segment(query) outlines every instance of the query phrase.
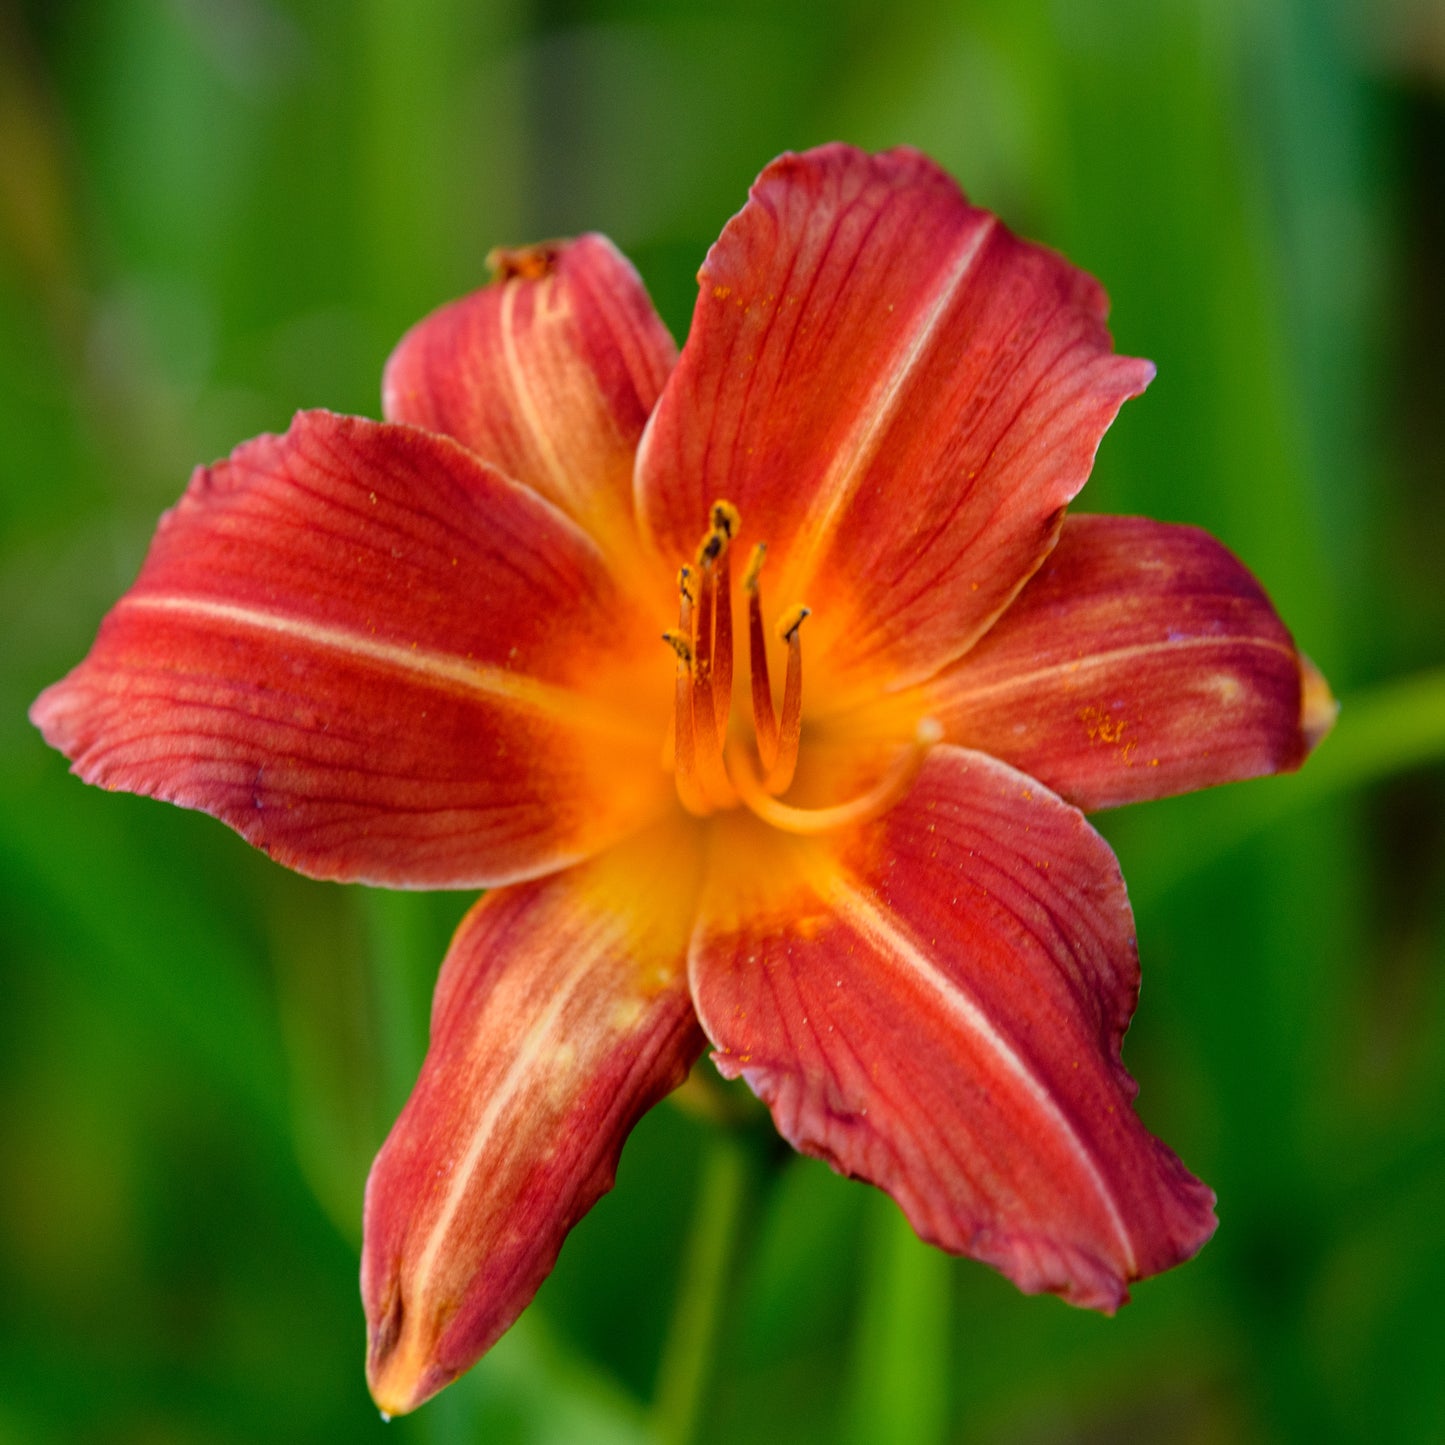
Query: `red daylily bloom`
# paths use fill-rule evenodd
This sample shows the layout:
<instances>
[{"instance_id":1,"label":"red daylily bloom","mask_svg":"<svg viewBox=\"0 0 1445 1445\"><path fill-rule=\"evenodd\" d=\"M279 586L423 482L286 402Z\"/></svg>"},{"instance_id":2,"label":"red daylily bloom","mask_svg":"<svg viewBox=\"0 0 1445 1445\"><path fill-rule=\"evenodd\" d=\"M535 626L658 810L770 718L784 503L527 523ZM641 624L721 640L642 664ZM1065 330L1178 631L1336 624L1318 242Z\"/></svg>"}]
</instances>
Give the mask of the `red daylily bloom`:
<instances>
[{"instance_id":1,"label":"red daylily bloom","mask_svg":"<svg viewBox=\"0 0 1445 1445\"><path fill-rule=\"evenodd\" d=\"M1212 1196L1138 1120L1119 1051L1139 987L1132 916L1114 856L1080 812L1297 766L1333 716L1328 694L1241 563L1200 531L1136 518L1064 516L1118 407L1150 381L1151 365L1112 353L1101 288L1055 254L1017 239L920 154L828 147L771 164L705 260L691 333L679 359L633 271L600 236L501 255L494 284L421 322L387 365L383 423L313 412L196 474L84 663L34 704L33 719L84 779L210 811L281 862L313 876L407 887L485 887L442 965L426 1065L367 1185L363 1273L372 1392L386 1411L409 1410L464 1371L514 1320L550 1269L567 1231L609 1185L627 1131L710 1047L722 1073L747 1079L792 1145L889 1191L923 1239L992 1263L1022 1287L1111 1312L1134 1281L1189 1257L1213 1232Z\"/></svg>"}]
</instances>

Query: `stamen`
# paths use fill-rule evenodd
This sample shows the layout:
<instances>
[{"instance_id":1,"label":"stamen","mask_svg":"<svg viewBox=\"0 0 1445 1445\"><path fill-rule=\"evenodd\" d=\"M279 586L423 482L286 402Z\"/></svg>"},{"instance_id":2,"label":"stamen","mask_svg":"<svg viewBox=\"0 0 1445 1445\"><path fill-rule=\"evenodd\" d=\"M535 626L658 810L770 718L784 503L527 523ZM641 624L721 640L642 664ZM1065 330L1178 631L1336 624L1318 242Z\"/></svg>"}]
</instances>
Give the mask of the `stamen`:
<instances>
[{"instance_id":1,"label":"stamen","mask_svg":"<svg viewBox=\"0 0 1445 1445\"><path fill-rule=\"evenodd\" d=\"M720 738L726 741L731 710L733 675L733 626L731 584L731 550L725 546L715 566L713 666L714 677L712 690L717 731Z\"/></svg>"},{"instance_id":2,"label":"stamen","mask_svg":"<svg viewBox=\"0 0 1445 1445\"><path fill-rule=\"evenodd\" d=\"M707 661L701 654L703 639L711 629L704 626L711 620L710 570L705 576L702 599L699 606L692 678L691 703L692 726L698 780L703 792L714 807L728 807L736 804L736 796L724 767L716 720L711 667L704 671Z\"/></svg>"},{"instance_id":3,"label":"stamen","mask_svg":"<svg viewBox=\"0 0 1445 1445\"><path fill-rule=\"evenodd\" d=\"M680 800L687 811L700 818L713 811L700 783L693 722L693 647L690 635L693 606L689 570L685 567L679 572L679 628L662 633L663 640L671 646L676 656L673 759L675 780Z\"/></svg>"},{"instance_id":4,"label":"stamen","mask_svg":"<svg viewBox=\"0 0 1445 1445\"><path fill-rule=\"evenodd\" d=\"M779 721L776 757L766 777L766 791L775 795L785 792L791 784L796 767L801 737L801 702L802 690L800 630L802 623L810 614L810 609L804 606L794 608L780 620L778 632L789 648L781 716Z\"/></svg>"},{"instance_id":5,"label":"stamen","mask_svg":"<svg viewBox=\"0 0 1445 1445\"><path fill-rule=\"evenodd\" d=\"M744 804L759 818L782 831L803 835L818 835L845 827L861 825L883 814L902 798L912 784L928 752L943 739L943 728L936 719L926 717L918 723L913 740L900 751L887 771L872 788L850 802L816 809L800 808L779 802L761 781L747 748L730 749L729 758L733 782Z\"/></svg>"},{"instance_id":6,"label":"stamen","mask_svg":"<svg viewBox=\"0 0 1445 1445\"><path fill-rule=\"evenodd\" d=\"M709 509L710 527L699 547L693 567L684 565L678 572L679 620L677 631L663 634L678 656L673 736L670 751L663 754L673 765L684 807L701 815L737 805L738 799L723 760L730 720L733 673L733 630L730 543L739 533L741 521L737 507L721 499Z\"/></svg>"},{"instance_id":7,"label":"stamen","mask_svg":"<svg viewBox=\"0 0 1445 1445\"><path fill-rule=\"evenodd\" d=\"M778 735L777 722L773 707L760 595L760 575L766 553L765 544L758 543L751 553L742 584L748 597L749 621L749 654L752 710L759 757L765 772L770 772L776 760Z\"/></svg>"},{"instance_id":8,"label":"stamen","mask_svg":"<svg viewBox=\"0 0 1445 1445\"><path fill-rule=\"evenodd\" d=\"M811 613L811 609L805 606L797 606L779 620L777 630L780 638L791 645L795 640L802 623Z\"/></svg>"},{"instance_id":9,"label":"stamen","mask_svg":"<svg viewBox=\"0 0 1445 1445\"><path fill-rule=\"evenodd\" d=\"M712 504L710 512L711 531L722 535L726 542L731 542L738 534L741 524L740 513L734 505L722 498Z\"/></svg>"},{"instance_id":10,"label":"stamen","mask_svg":"<svg viewBox=\"0 0 1445 1445\"><path fill-rule=\"evenodd\" d=\"M701 682L709 682L711 677L714 624L715 572L712 558L703 560L700 552L699 569L700 577L696 594L695 619L692 630L695 673Z\"/></svg>"},{"instance_id":11,"label":"stamen","mask_svg":"<svg viewBox=\"0 0 1445 1445\"><path fill-rule=\"evenodd\" d=\"M736 508L721 500L711 508L712 527L699 549L696 563L700 575L693 621L692 714L695 758L701 790L714 807L733 807L737 800L722 759L730 709L732 670L732 633L728 544L741 521Z\"/></svg>"},{"instance_id":12,"label":"stamen","mask_svg":"<svg viewBox=\"0 0 1445 1445\"><path fill-rule=\"evenodd\" d=\"M760 581L760 575L766 555L766 545L760 541L754 547L750 555L748 564L744 574L743 587L751 595L756 595L759 589Z\"/></svg>"}]
</instances>

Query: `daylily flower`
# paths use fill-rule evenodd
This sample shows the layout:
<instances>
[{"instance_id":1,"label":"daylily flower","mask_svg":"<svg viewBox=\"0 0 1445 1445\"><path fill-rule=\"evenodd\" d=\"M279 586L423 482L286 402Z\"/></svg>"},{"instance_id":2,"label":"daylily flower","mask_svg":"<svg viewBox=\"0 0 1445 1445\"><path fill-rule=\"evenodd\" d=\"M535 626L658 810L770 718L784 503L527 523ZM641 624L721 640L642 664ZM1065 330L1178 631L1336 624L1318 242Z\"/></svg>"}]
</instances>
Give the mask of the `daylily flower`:
<instances>
[{"instance_id":1,"label":"daylily flower","mask_svg":"<svg viewBox=\"0 0 1445 1445\"><path fill-rule=\"evenodd\" d=\"M313 411L195 475L85 661L34 704L33 719L85 780L210 811L283 864L315 877L406 887L488 888L458 929L436 987L430 1054L367 1185L363 1273L372 1393L387 1412L409 1410L468 1368L514 1320L550 1269L569 1229L609 1186L626 1133L710 1048L722 1074L747 1080L792 1145L889 1191L923 1239L992 1264L1023 1288L1112 1312L1132 1282L1190 1257L1214 1230L1213 1195L1138 1121L1119 1051L1139 987L1132 916L1115 858L1081 812L1297 766L1332 718L1332 703L1255 581L1222 546L1190 527L1066 513L1119 406L1151 380L1151 365L1112 353L1101 288L1055 254L1017 239L922 155L831 147L773 162L705 259L692 329L680 359L631 268L601 236L496 255L494 283L421 322L386 367L383 423Z\"/></svg>"}]
</instances>

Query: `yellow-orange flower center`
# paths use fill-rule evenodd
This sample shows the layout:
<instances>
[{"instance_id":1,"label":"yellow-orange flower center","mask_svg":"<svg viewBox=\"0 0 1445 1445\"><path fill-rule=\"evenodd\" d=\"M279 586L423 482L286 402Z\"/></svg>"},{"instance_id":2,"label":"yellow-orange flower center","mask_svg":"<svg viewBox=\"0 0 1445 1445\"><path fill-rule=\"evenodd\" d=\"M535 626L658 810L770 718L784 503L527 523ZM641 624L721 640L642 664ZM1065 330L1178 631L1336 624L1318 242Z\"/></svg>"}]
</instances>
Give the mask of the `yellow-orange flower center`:
<instances>
[{"instance_id":1,"label":"yellow-orange flower center","mask_svg":"<svg viewBox=\"0 0 1445 1445\"><path fill-rule=\"evenodd\" d=\"M774 629L787 652L781 709L774 706L760 583L766 548L761 542L752 549L742 582L748 613L748 646L752 729L733 728L733 614L731 548L742 527L738 508L721 499L710 508L709 525L692 563L681 567L678 574L679 613L677 627L662 634L676 657L675 702L670 758L682 806L698 817L742 805L775 827L794 833L820 833L878 816L903 795L928 751L942 736L933 719L922 719L914 736L870 789L849 801L819 808L797 808L780 800L793 784L803 732L801 628L811 609L797 604L782 614Z\"/></svg>"}]
</instances>

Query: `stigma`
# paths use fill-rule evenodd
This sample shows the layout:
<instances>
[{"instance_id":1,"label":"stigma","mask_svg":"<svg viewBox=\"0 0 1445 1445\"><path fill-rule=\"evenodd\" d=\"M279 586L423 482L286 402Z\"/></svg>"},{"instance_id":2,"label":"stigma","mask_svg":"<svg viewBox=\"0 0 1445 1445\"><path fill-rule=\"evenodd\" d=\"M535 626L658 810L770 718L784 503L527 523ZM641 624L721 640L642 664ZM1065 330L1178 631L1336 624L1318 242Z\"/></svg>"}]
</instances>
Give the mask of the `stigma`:
<instances>
[{"instance_id":1,"label":"stigma","mask_svg":"<svg viewBox=\"0 0 1445 1445\"><path fill-rule=\"evenodd\" d=\"M802 629L811 609L795 604L779 615L772 640L765 625L760 581L767 550L761 541L752 548L743 574L742 591L746 606L751 732L742 721L733 725L734 630L731 550L742 528L739 510L721 499L709 509L708 526L691 563L681 566L677 575L678 625L662 634L675 657L674 713L670 746L665 756L674 773L679 800L687 811L699 817L742 805L776 828L795 833L819 833L865 821L892 806L910 786L927 751L941 739L941 730L933 719L920 719L913 740L903 747L882 777L860 797L822 808L800 808L781 801L796 776L803 731ZM785 650L781 706L775 709L769 658L769 642Z\"/></svg>"}]
</instances>

